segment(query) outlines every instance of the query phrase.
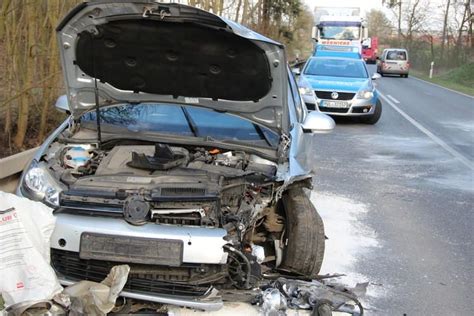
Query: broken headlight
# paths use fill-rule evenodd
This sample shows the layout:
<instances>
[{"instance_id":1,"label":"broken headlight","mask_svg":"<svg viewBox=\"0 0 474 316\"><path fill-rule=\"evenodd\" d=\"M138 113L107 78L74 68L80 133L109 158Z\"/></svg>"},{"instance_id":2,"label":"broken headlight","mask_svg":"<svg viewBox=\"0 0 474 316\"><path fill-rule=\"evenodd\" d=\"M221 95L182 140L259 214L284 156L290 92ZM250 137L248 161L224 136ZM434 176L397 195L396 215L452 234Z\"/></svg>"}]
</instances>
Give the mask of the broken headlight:
<instances>
[{"instance_id":1,"label":"broken headlight","mask_svg":"<svg viewBox=\"0 0 474 316\"><path fill-rule=\"evenodd\" d=\"M59 194L63 189L60 184L56 181L48 169L44 165L40 165L37 161L34 160L25 174L23 181L22 190L29 198L35 200L42 201L51 206L59 206Z\"/></svg>"}]
</instances>

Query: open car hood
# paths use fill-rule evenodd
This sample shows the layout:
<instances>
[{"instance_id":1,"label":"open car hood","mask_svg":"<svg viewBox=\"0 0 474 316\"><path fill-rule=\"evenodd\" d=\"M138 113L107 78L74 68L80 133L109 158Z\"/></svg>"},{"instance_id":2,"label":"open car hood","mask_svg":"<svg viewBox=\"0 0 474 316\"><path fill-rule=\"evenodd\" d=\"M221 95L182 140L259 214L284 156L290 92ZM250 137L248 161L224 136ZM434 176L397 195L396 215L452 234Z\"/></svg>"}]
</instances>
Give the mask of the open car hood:
<instances>
[{"instance_id":1,"label":"open car hood","mask_svg":"<svg viewBox=\"0 0 474 316\"><path fill-rule=\"evenodd\" d=\"M115 0L111 1L92 1L81 4L71 11L59 25L57 31L70 111L75 118L95 107L95 85L97 85L100 106L122 103L154 102L188 104L232 113L246 118L277 131L284 129L283 123L287 114L285 109L287 80L286 63L283 46L236 23L193 7L177 4L163 4L152 1Z\"/></svg>"}]
</instances>

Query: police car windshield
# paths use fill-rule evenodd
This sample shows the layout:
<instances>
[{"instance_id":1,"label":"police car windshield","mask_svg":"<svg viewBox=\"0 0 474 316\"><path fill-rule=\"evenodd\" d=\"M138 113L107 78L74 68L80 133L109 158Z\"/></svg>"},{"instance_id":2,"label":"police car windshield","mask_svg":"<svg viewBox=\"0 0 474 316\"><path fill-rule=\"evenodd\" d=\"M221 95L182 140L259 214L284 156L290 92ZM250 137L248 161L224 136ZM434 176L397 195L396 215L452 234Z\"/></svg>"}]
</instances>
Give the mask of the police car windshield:
<instances>
[{"instance_id":1,"label":"police car windshield","mask_svg":"<svg viewBox=\"0 0 474 316\"><path fill-rule=\"evenodd\" d=\"M306 75L326 76L337 77L362 78L368 78L368 74L364 63L362 60L350 59L341 59L319 58L311 58L308 64L305 68L304 73Z\"/></svg>"}]
</instances>

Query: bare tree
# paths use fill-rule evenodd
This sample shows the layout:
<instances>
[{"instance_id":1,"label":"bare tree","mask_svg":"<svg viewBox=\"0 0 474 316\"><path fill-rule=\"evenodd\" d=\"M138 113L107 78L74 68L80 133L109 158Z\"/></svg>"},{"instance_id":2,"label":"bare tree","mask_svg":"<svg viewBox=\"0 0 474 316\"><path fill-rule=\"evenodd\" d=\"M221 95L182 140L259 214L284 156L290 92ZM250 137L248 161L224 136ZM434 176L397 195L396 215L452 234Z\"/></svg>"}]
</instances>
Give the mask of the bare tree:
<instances>
[{"instance_id":1,"label":"bare tree","mask_svg":"<svg viewBox=\"0 0 474 316\"><path fill-rule=\"evenodd\" d=\"M442 31L441 46L440 55L440 59L443 60L444 58L444 52L446 39L448 23L449 11L451 3L451 0L446 0L446 8L444 12L443 26Z\"/></svg>"},{"instance_id":2,"label":"bare tree","mask_svg":"<svg viewBox=\"0 0 474 316\"><path fill-rule=\"evenodd\" d=\"M376 36L382 38L386 38L390 36L392 31L392 24L388 18L386 17L385 13L379 10L373 9L368 12L366 16L367 24L369 32L369 36Z\"/></svg>"},{"instance_id":3,"label":"bare tree","mask_svg":"<svg viewBox=\"0 0 474 316\"><path fill-rule=\"evenodd\" d=\"M392 9L392 11L396 17L397 21L397 38L399 43L401 43L402 33L402 0L382 0L382 3L391 9Z\"/></svg>"},{"instance_id":4,"label":"bare tree","mask_svg":"<svg viewBox=\"0 0 474 316\"><path fill-rule=\"evenodd\" d=\"M458 29L457 28L457 33L454 53L458 60L461 51L463 33L467 36L469 32L468 23L470 23L472 29L472 14L470 9L470 5L469 1L465 1L465 2L461 4L462 11L461 9L462 13Z\"/></svg>"},{"instance_id":5,"label":"bare tree","mask_svg":"<svg viewBox=\"0 0 474 316\"><path fill-rule=\"evenodd\" d=\"M406 24L406 33L401 35L404 37L404 45L409 48L411 48L413 43L414 35L421 32L430 22L428 16L428 12L429 8L428 3L424 0L414 0L405 7L404 14L404 21Z\"/></svg>"}]
</instances>

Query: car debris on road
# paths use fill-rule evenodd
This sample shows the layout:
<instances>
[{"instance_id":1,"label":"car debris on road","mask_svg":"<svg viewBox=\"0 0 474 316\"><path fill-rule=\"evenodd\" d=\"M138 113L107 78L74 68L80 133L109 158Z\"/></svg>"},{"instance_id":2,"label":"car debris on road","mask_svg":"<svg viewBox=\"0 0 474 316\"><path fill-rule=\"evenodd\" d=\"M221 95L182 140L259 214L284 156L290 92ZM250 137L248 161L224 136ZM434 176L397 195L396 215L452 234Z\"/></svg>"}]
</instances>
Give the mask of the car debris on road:
<instances>
[{"instance_id":1,"label":"car debris on road","mask_svg":"<svg viewBox=\"0 0 474 316\"><path fill-rule=\"evenodd\" d=\"M38 242L31 243L29 247L16 247L17 259L15 269L19 274L9 269L11 276L18 275L17 279L7 278L2 278L0 285L3 297L10 298L4 314L13 316L22 315L105 315L112 311L119 312L128 305L116 305L116 300L127 281L130 269L129 265L118 265L113 267L106 279L99 283L90 281L81 281L64 289L60 294L57 289L57 279L54 274L42 279L40 284L30 275L23 281L24 266L27 262L29 267L26 272L35 271L36 275L44 275L43 269L47 271L51 268L39 259L35 262L27 261L32 252L36 252L47 248L48 234ZM310 281L279 277L274 280L270 278L262 280L252 287L246 290L227 290L219 291L214 289L212 296L220 300L224 310L234 310L228 305L240 308L239 302L246 304L257 314L266 315L285 315L294 310L318 311L319 315L331 315L332 311L348 312L354 315L363 313L363 309L356 296L350 289L332 284L328 285L316 280ZM26 227L36 215L44 208L43 218L52 210L43 205L25 198L21 198L8 193L0 192L0 208L2 216L1 234L2 250L6 246L5 242L12 241L7 233L11 231L11 227L7 225L9 218L14 219L17 227ZM7 290L11 282L25 284L26 288L20 290L21 295L13 298ZM143 308L148 309L152 307L161 310L167 310L166 306L137 301L129 300L131 304L137 304L141 306L138 311ZM33 229L34 228L18 230L15 235L18 240L30 240ZM179 308L170 307L174 315L178 315ZM52 284L50 291L44 288L45 284ZM2 266L1 273L7 272L7 267ZM49 225L48 232L54 228ZM325 279L329 276L322 276L321 280ZM43 256L46 264L48 258ZM42 286L42 291L37 290Z\"/></svg>"}]
</instances>

